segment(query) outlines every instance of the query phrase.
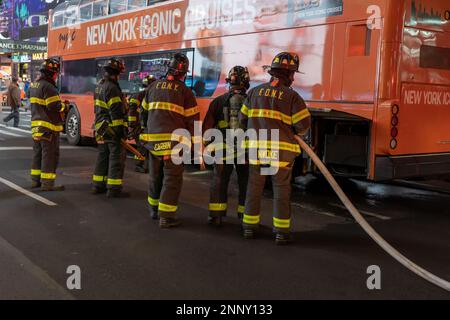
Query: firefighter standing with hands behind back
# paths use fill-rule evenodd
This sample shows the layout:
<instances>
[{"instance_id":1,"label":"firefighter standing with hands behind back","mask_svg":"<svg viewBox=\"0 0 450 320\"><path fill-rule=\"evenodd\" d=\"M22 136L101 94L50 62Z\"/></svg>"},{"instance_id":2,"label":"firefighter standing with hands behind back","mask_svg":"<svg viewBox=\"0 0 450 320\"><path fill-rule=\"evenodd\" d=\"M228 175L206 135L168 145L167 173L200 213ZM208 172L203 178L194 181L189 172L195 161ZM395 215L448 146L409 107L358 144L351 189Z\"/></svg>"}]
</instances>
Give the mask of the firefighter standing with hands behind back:
<instances>
[{"instance_id":1,"label":"firefighter standing with hands behind back","mask_svg":"<svg viewBox=\"0 0 450 320\"><path fill-rule=\"evenodd\" d=\"M104 70L104 74L102 79L98 84L95 91L95 127L97 131L105 120L113 131L100 138L97 134L96 138L99 143L98 150L99 151L93 178L93 194L107 193L107 197L113 198L130 196L122 192L124 168L126 157L126 152L121 144L121 140L127 137L128 131L125 120L127 113L122 92L118 82L120 74L126 70L123 61L112 58L103 66Z\"/></svg>"},{"instance_id":2,"label":"firefighter standing with hands behind back","mask_svg":"<svg viewBox=\"0 0 450 320\"><path fill-rule=\"evenodd\" d=\"M142 108L142 103L147 92L147 88L157 79L152 75L148 75L142 80L142 84L143 90L132 95L129 101L128 121L129 129L129 138L135 139L138 146L138 151L147 158L143 160L136 159L136 163L135 170L137 172L144 173L148 173L148 150L143 146L138 141L140 133L147 127L148 115L148 111Z\"/></svg>"},{"instance_id":3,"label":"firefighter standing with hands behind back","mask_svg":"<svg viewBox=\"0 0 450 320\"><path fill-rule=\"evenodd\" d=\"M167 228L179 226L180 222L176 214L178 207L178 202L182 186L184 169L183 164L176 164L171 160L172 149L181 142L173 140L172 133L178 129L187 129L194 137L194 122L199 120L199 111L195 97L192 91L185 85L184 81L189 68L189 60L183 53L176 53L169 63L167 76L163 79L155 81L148 90L142 107L148 111L148 121L146 133L141 135L141 141L145 141L150 152L149 163L149 187L148 200L152 218L157 220L160 215L160 228Z\"/></svg>"},{"instance_id":4,"label":"firefighter standing with hands behind back","mask_svg":"<svg viewBox=\"0 0 450 320\"><path fill-rule=\"evenodd\" d=\"M66 109L65 103L61 101L57 88L56 83L60 70L60 64L58 60L54 59L46 59L41 66L41 76L29 87L30 93L31 112L32 120L31 124L34 143L33 149L34 153L31 174L33 188L37 188L41 187L43 191L63 191L65 186L55 186L56 173L59 159L59 144L60 134L63 130L64 117L64 113Z\"/></svg>"},{"instance_id":5,"label":"firefighter standing with hands behind back","mask_svg":"<svg viewBox=\"0 0 450 320\"><path fill-rule=\"evenodd\" d=\"M228 188L231 175L235 167L237 172L239 189L239 203L237 211L239 219L242 219L244 208L248 177L248 164L244 163L237 163L237 157L236 150L228 150L228 147L234 147L234 142L229 141L230 146L225 142L222 147L213 141L208 147L221 150L223 155L223 159L215 159L217 163L214 164L214 173L211 188L209 210L209 224L216 226L221 225L222 218L226 216L227 210ZM227 130L235 130L240 128L239 119L239 113L242 107L246 97L246 92L249 88L250 84L250 79L248 69L241 66L235 66L230 71L226 80L229 85L229 92L214 99L211 103L203 124L203 133L212 128L220 129L224 138Z\"/></svg>"},{"instance_id":6,"label":"firefighter standing with hands behind back","mask_svg":"<svg viewBox=\"0 0 450 320\"><path fill-rule=\"evenodd\" d=\"M241 123L248 129L256 130L259 139L246 141L250 156L250 165L249 180L243 221L244 237L250 239L254 237L254 233L260 222L260 204L266 178L261 169L265 167L275 168L272 178L274 195L274 209L273 224L276 235L276 243L282 245L290 242L290 228L291 222L290 201L292 168L295 159L300 153L300 149L293 135L304 135L310 128L311 118L304 101L297 92L290 88L294 80L295 73L299 72L299 57L292 53L284 52L277 55L273 60L268 72L272 77L269 83L263 84L250 90L248 97L240 113ZM273 130L278 130L278 137L272 139L273 132L264 140L258 131L262 129ZM250 149L257 150L256 154Z\"/></svg>"}]
</instances>

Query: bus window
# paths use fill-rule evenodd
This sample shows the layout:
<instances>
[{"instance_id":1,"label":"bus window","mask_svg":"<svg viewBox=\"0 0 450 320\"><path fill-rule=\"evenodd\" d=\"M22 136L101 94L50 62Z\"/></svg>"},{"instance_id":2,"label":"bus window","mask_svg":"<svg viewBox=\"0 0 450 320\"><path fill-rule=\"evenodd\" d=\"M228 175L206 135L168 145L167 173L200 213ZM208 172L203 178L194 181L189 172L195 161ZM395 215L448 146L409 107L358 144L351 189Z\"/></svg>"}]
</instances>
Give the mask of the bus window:
<instances>
[{"instance_id":1,"label":"bus window","mask_svg":"<svg viewBox=\"0 0 450 320\"><path fill-rule=\"evenodd\" d=\"M78 6L70 5L69 4L65 11L64 18L64 25L70 25L74 24L78 22Z\"/></svg>"},{"instance_id":2,"label":"bus window","mask_svg":"<svg viewBox=\"0 0 450 320\"><path fill-rule=\"evenodd\" d=\"M439 69L450 70L450 48L438 47L423 45L422 44L420 52L420 67L425 68L430 68Z\"/></svg>"},{"instance_id":3,"label":"bus window","mask_svg":"<svg viewBox=\"0 0 450 320\"><path fill-rule=\"evenodd\" d=\"M102 0L93 3L93 13L92 17L95 18L102 17L108 15L108 1L106 0Z\"/></svg>"},{"instance_id":4,"label":"bus window","mask_svg":"<svg viewBox=\"0 0 450 320\"><path fill-rule=\"evenodd\" d=\"M82 94L93 95L97 81L95 73L96 67L96 63L95 59L86 59L84 60L64 61L62 65L61 80L61 93L74 94Z\"/></svg>"},{"instance_id":5,"label":"bus window","mask_svg":"<svg viewBox=\"0 0 450 320\"><path fill-rule=\"evenodd\" d=\"M147 0L128 0L128 5L127 9L129 10L133 10L144 7L147 5Z\"/></svg>"},{"instance_id":6,"label":"bus window","mask_svg":"<svg viewBox=\"0 0 450 320\"><path fill-rule=\"evenodd\" d=\"M52 27L55 28L60 27L64 25L64 13L60 12L62 13L55 14L54 13L53 18Z\"/></svg>"},{"instance_id":7,"label":"bus window","mask_svg":"<svg viewBox=\"0 0 450 320\"><path fill-rule=\"evenodd\" d=\"M110 14L115 14L120 13L126 11L127 7L127 0L110 0L110 4L109 11Z\"/></svg>"},{"instance_id":8,"label":"bus window","mask_svg":"<svg viewBox=\"0 0 450 320\"><path fill-rule=\"evenodd\" d=\"M92 14L93 10L92 3L89 4L80 6L80 20L81 22L88 21L92 19Z\"/></svg>"}]
</instances>

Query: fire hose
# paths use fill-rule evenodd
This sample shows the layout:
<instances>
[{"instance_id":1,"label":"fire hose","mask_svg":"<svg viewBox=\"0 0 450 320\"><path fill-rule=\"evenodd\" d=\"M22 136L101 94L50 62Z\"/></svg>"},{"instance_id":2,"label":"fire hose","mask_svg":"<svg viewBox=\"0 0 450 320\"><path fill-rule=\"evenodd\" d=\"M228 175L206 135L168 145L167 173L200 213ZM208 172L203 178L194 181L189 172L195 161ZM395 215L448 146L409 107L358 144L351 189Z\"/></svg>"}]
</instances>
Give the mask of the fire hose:
<instances>
[{"instance_id":1,"label":"fire hose","mask_svg":"<svg viewBox=\"0 0 450 320\"><path fill-rule=\"evenodd\" d=\"M341 201L360 226L380 247L401 264L414 273L429 282L450 292L450 283L447 281L433 274L411 261L388 243L373 229L345 194L324 164L310 147L299 136L295 136L296 140L301 147L308 155L322 173Z\"/></svg>"}]
</instances>

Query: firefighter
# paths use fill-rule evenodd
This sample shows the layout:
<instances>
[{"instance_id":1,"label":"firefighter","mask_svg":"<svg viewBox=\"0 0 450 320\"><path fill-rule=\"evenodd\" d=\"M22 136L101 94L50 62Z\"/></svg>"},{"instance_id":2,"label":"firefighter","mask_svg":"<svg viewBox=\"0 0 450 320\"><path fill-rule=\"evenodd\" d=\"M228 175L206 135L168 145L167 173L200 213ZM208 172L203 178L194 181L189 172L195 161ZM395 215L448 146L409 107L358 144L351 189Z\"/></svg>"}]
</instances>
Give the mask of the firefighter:
<instances>
[{"instance_id":1,"label":"firefighter","mask_svg":"<svg viewBox=\"0 0 450 320\"><path fill-rule=\"evenodd\" d=\"M192 137L194 136L194 122L199 120L199 109L193 92L185 85L184 81L189 68L189 60L184 54L178 53L173 56L168 66L168 72L165 78L152 83L146 94L143 104L143 108L148 111L148 120L146 133L141 135L141 141L145 141L150 152L149 161L149 186L148 201L152 219L160 219L160 228L169 228L178 226L180 222L177 216L178 201L182 186L184 169L183 164L176 164L171 157L172 149L181 142L172 139L172 133L178 129L187 129ZM194 142L199 143L197 137Z\"/></svg>"},{"instance_id":2,"label":"firefighter","mask_svg":"<svg viewBox=\"0 0 450 320\"><path fill-rule=\"evenodd\" d=\"M235 130L240 128L239 119L239 113L246 98L246 93L250 85L250 79L248 69L241 66L235 66L230 70L226 80L229 85L229 91L213 100L210 105L203 124L203 133L209 129L214 128L221 130L224 139L223 148L217 143L211 142L208 147L211 150L218 148L221 152L219 160L216 153L213 177L211 187L209 209L209 224L216 226L220 226L222 222L222 218L226 216L227 211L228 187L231 175L235 167L237 172L239 191L239 202L237 212L239 220L241 219L244 211L245 200L248 176L248 163L238 163L237 151L234 147L233 141L227 149L226 130ZM234 150L227 150L232 147Z\"/></svg>"},{"instance_id":3,"label":"firefighter","mask_svg":"<svg viewBox=\"0 0 450 320\"><path fill-rule=\"evenodd\" d=\"M256 132L257 140L252 140L251 135L246 133L250 138L246 143L249 154L250 167L249 172L249 179L243 221L244 237L248 239L253 238L260 222L260 203L267 175L271 176L274 195L274 207L273 224L276 244L282 245L290 242L290 230L291 220L290 203L292 167L295 159L300 153L300 149L293 135L305 135L310 128L311 118L304 101L298 93L291 88L295 73L299 73L299 56L293 53L282 52L273 59L271 66L267 68L271 78L270 82L261 85L250 90L246 101L240 112L240 123L249 130ZM271 131L265 139L262 129Z\"/></svg>"},{"instance_id":4,"label":"firefighter","mask_svg":"<svg viewBox=\"0 0 450 320\"><path fill-rule=\"evenodd\" d=\"M148 151L139 141L139 134L144 131L147 125L148 116L148 112L142 108L142 103L146 93L147 89L156 79L153 75L150 75L145 77L142 81L142 86L144 90L141 91L132 95L129 101L128 124L130 129L128 137L135 140L138 146L138 151L147 158L144 160L140 160L135 157L136 161L135 172L146 173L148 172Z\"/></svg>"},{"instance_id":5,"label":"firefighter","mask_svg":"<svg viewBox=\"0 0 450 320\"><path fill-rule=\"evenodd\" d=\"M54 59L46 59L42 64L40 70L41 75L30 87L30 97L32 121L31 124L34 143L33 149L34 153L31 173L32 183L32 188L37 188L41 187L43 191L63 191L65 186L59 185L55 185L56 174L59 158L59 142L60 134L63 130L64 117L64 113L66 109L65 103L61 101L57 88L56 83L60 70L60 64L58 60Z\"/></svg>"},{"instance_id":6,"label":"firefighter","mask_svg":"<svg viewBox=\"0 0 450 320\"><path fill-rule=\"evenodd\" d=\"M96 138L98 144L98 156L93 177L93 193L98 194L107 193L108 198L128 197L129 194L122 192L124 168L126 157L126 152L121 143L121 139L127 138L128 130L127 125L125 120L127 112L123 94L118 82L120 74L125 71L125 66L122 60L112 58L103 66L104 72L103 77L98 84L95 91L95 104L94 108L95 112L95 127L97 130L105 120L112 129L113 133L100 137L97 133Z\"/></svg>"}]
</instances>

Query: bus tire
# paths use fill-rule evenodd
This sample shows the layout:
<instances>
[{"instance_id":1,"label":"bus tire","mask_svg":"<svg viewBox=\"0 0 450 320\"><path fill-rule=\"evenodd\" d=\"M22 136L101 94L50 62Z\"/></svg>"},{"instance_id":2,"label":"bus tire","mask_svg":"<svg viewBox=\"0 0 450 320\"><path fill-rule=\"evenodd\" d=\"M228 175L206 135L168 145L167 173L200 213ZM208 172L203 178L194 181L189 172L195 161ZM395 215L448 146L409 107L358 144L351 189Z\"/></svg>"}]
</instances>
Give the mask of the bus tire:
<instances>
[{"instance_id":1,"label":"bus tire","mask_svg":"<svg viewBox=\"0 0 450 320\"><path fill-rule=\"evenodd\" d=\"M76 108L77 107L72 107L69 111L67 117L65 125L65 131L67 138L69 144L74 146L82 144L81 143L82 138L81 135L81 118Z\"/></svg>"}]
</instances>

